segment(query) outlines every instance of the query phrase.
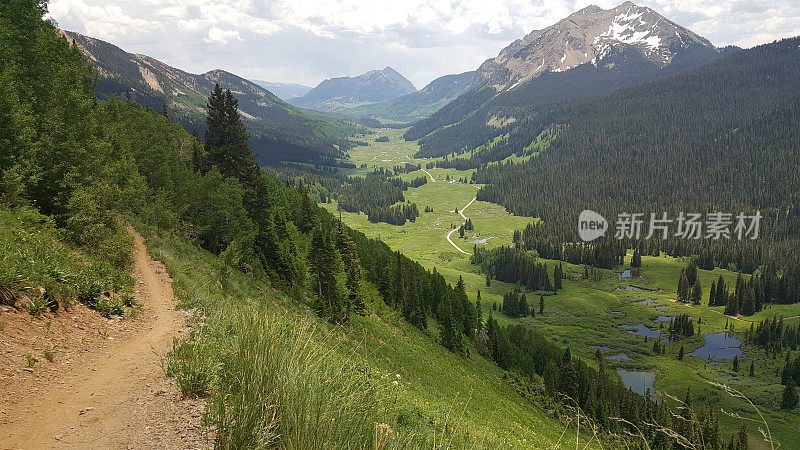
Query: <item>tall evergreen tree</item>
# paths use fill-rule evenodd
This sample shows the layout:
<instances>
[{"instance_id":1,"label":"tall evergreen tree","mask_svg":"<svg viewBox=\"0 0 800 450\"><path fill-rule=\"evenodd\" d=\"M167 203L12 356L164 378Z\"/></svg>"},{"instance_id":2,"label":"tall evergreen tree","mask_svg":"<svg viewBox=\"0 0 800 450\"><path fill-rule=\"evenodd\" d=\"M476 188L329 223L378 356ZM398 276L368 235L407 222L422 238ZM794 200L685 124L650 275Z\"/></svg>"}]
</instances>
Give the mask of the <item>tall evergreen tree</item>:
<instances>
[{"instance_id":1,"label":"tall evergreen tree","mask_svg":"<svg viewBox=\"0 0 800 450\"><path fill-rule=\"evenodd\" d=\"M793 409L797 406L799 401L796 387L794 381L790 380L787 384L785 388L782 396L781 407L783 409Z\"/></svg>"},{"instance_id":2,"label":"tall evergreen tree","mask_svg":"<svg viewBox=\"0 0 800 450\"><path fill-rule=\"evenodd\" d=\"M689 284L685 269L682 269L678 282L677 295L679 301L684 302L688 302L690 284Z\"/></svg>"},{"instance_id":3,"label":"tall evergreen tree","mask_svg":"<svg viewBox=\"0 0 800 450\"><path fill-rule=\"evenodd\" d=\"M476 309L476 329L480 330L483 327L482 314L481 297L480 290L478 290L477 293L475 309Z\"/></svg>"},{"instance_id":4,"label":"tall evergreen tree","mask_svg":"<svg viewBox=\"0 0 800 450\"><path fill-rule=\"evenodd\" d=\"M699 278L694 284L692 288L691 297L692 303L696 305L700 305L702 297L702 289L701 284Z\"/></svg>"},{"instance_id":5,"label":"tall evergreen tree","mask_svg":"<svg viewBox=\"0 0 800 450\"><path fill-rule=\"evenodd\" d=\"M697 279L698 272L697 264L695 258L691 258L686 268L686 276L690 286L694 285Z\"/></svg>"},{"instance_id":6,"label":"tall evergreen tree","mask_svg":"<svg viewBox=\"0 0 800 450\"><path fill-rule=\"evenodd\" d=\"M312 288L317 296L316 305L317 310L332 321L339 322L347 320L350 310L349 300L346 290L344 269L340 254L334 246L328 233L322 227L317 227L314 231L311 242L311 247L309 253L309 267L312 278Z\"/></svg>"},{"instance_id":7,"label":"tall evergreen tree","mask_svg":"<svg viewBox=\"0 0 800 450\"><path fill-rule=\"evenodd\" d=\"M245 184L250 183L258 170L253 153L248 143L249 137L238 113L238 102L229 90L224 91L217 83L207 102L207 129L204 136L205 148L209 163L217 167L223 175L237 178Z\"/></svg>"}]
</instances>

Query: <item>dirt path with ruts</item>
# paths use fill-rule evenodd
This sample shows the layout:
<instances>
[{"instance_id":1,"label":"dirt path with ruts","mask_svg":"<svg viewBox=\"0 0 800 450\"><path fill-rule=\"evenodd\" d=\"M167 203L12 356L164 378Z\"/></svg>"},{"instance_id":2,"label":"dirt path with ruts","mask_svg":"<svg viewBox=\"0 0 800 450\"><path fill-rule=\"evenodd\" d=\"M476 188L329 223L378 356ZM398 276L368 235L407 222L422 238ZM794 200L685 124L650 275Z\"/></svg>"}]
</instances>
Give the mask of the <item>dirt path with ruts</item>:
<instances>
[{"instance_id":1,"label":"dirt path with ruts","mask_svg":"<svg viewBox=\"0 0 800 450\"><path fill-rule=\"evenodd\" d=\"M0 381L0 449L17 448L206 448L212 445L210 438L200 427L200 418L203 408L202 400L180 400L174 381L167 379L161 367L161 359L170 349L174 338L186 333L185 314L176 309L170 278L162 263L153 260L148 254L142 237L131 229L135 239L134 259L135 295L143 304L141 315L135 319L122 319L124 325L99 332L100 337L79 339L69 353L50 367L35 368ZM62 315L52 320L65 320Z\"/></svg>"}]
</instances>

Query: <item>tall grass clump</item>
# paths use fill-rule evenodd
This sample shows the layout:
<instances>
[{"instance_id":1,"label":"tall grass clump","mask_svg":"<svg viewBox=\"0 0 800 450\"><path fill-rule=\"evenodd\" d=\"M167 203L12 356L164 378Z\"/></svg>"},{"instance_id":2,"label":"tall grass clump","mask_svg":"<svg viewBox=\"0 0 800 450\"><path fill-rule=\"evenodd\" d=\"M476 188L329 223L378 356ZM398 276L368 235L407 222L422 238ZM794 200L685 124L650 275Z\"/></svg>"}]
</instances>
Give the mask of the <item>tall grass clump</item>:
<instances>
[{"instance_id":1,"label":"tall grass clump","mask_svg":"<svg viewBox=\"0 0 800 450\"><path fill-rule=\"evenodd\" d=\"M266 312L263 307L240 309L234 320L236 332L229 352L224 356L217 385L210 398L207 413L218 432L216 445L220 448L262 448L276 446L289 449L330 448L381 448L388 442L374 442L385 438L386 433L376 433L377 427L386 426L381 419L386 412L381 406L385 387L377 380L371 379L368 373L355 359L341 357L334 352L335 345L320 345L319 339L324 339L308 321L301 320L297 323L280 319Z\"/></svg>"}]
</instances>

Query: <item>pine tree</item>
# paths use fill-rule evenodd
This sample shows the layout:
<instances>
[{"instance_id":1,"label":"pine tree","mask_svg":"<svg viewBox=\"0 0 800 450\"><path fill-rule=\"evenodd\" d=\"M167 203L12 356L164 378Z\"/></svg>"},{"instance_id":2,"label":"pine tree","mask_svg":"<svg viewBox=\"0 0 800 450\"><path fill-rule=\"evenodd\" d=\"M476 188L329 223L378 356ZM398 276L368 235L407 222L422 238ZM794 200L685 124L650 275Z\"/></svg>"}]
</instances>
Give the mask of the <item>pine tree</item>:
<instances>
[{"instance_id":1,"label":"pine tree","mask_svg":"<svg viewBox=\"0 0 800 450\"><path fill-rule=\"evenodd\" d=\"M634 268L640 268L642 263L641 262L641 255L638 250L639 249L635 249L632 258L631 263L631 267Z\"/></svg>"},{"instance_id":2,"label":"pine tree","mask_svg":"<svg viewBox=\"0 0 800 450\"><path fill-rule=\"evenodd\" d=\"M712 282L709 294L709 306L714 306L714 304L716 297L717 290L715 281L712 281Z\"/></svg>"},{"instance_id":3,"label":"pine tree","mask_svg":"<svg viewBox=\"0 0 800 450\"><path fill-rule=\"evenodd\" d=\"M694 285L697 280L697 266L696 261L693 257L689 262L686 269L686 275L689 285L690 286Z\"/></svg>"},{"instance_id":4,"label":"pine tree","mask_svg":"<svg viewBox=\"0 0 800 450\"><path fill-rule=\"evenodd\" d=\"M544 310L544 297L542 296L540 296L539 303L539 314L543 314Z\"/></svg>"},{"instance_id":5,"label":"pine tree","mask_svg":"<svg viewBox=\"0 0 800 450\"><path fill-rule=\"evenodd\" d=\"M486 274L486 279L485 281L486 287L490 287L491 283L491 278L488 272Z\"/></svg>"},{"instance_id":6,"label":"pine tree","mask_svg":"<svg viewBox=\"0 0 800 450\"><path fill-rule=\"evenodd\" d=\"M681 345L677 357L678 360L683 360L684 356L684 351L685 353L684 347L685 346Z\"/></svg>"},{"instance_id":7,"label":"pine tree","mask_svg":"<svg viewBox=\"0 0 800 450\"><path fill-rule=\"evenodd\" d=\"M480 290L478 290L477 293L475 309L476 309L476 329L480 330L483 326L482 318L482 314L481 297Z\"/></svg>"},{"instance_id":8,"label":"pine tree","mask_svg":"<svg viewBox=\"0 0 800 450\"><path fill-rule=\"evenodd\" d=\"M258 169L251 149L247 141L249 137L238 113L238 102L229 90L223 91L217 83L207 102L207 129L204 136L205 147L209 162L218 168L223 175L237 178L245 184L249 184L257 173Z\"/></svg>"},{"instance_id":9,"label":"pine tree","mask_svg":"<svg viewBox=\"0 0 800 450\"><path fill-rule=\"evenodd\" d=\"M460 345L453 315L453 311L450 298L445 297L439 304L437 315L437 319L439 323L441 340L444 347L453 352L460 352Z\"/></svg>"},{"instance_id":10,"label":"pine tree","mask_svg":"<svg viewBox=\"0 0 800 450\"><path fill-rule=\"evenodd\" d=\"M798 404L798 396L795 384L793 380L790 380L787 384L784 390L782 397L781 405L781 409L791 409L795 408Z\"/></svg>"},{"instance_id":11,"label":"pine tree","mask_svg":"<svg viewBox=\"0 0 800 450\"><path fill-rule=\"evenodd\" d=\"M734 356L734 358L732 364L732 368L734 372L738 372L739 368L739 361L738 356Z\"/></svg>"},{"instance_id":12,"label":"pine tree","mask_svg":"<svg viewBox=\"0 0 800 450\"><path fill-rule=\"evenodd\" d=\"M749 376L752 377L754 376L754 363L752 360L749 367Z\"/></svg>"},{"instance_id":13,"label":"pine tree","mask_svg":"<svg viewBox=\"0 0 800 450\"><path fill-rule=\"evenodd\" d=\"M688 302L689 289L690 285L689 284L685 269L682 269L680 276L679 276L677 292L678 300L682 302Z\"/></svg>"},{"instance_id":14,"label":"pine tree","mask_svg":"<svg viewBox=\"0 0 800 450\"><path fill-rule=\"evenodd\" d=\"M691 297L692 303L696 305L700 305L702 297L702 289L701 284L699 278L694 284L692 288Z\"/></svg>"},{"instance_id":15,"label":"pine tree","mask_svg":"<svg viewBox=\"0 0 800 450\"><path fill-rule=\"evenodd\" d=\"M312 288L317 296L316 307L319 312L334 322L339 322L347 320L350 308L346 291L344 269L341 257L331 241L330 237L324 229L318 226L313 233L309 255L309 270L312 277Z\"/></svg>"}]
</instances>

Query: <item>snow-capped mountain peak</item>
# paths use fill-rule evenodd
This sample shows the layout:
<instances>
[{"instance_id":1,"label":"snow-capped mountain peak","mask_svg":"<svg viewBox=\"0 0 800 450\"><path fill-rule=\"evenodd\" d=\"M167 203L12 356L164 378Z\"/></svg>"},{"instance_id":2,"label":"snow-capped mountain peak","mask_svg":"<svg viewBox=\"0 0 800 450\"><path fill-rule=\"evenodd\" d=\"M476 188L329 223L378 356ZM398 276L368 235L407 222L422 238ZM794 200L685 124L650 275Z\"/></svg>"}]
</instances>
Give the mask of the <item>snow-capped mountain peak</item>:
<instances>
[{"instance_id":1,"label":"snow-capped mountain peak","mask_svg":"<svg viewBox=\"0 0 800 450\"><path fill-rule=\"evenodd\" d=\"M689 30L674 23L647 7L638 6L631 2L627 2L607 11L593 4L542 30L536 30L502 50L497 57L488 60L479 68L475 80L477 85L490 85L499 90L513 87L546 71L559 72L568 70L585 63L597 64L614 49L628 46L636 49L649 61L662 66L669 64L676 55L690 46L697 45L713 48L710 42Z\"/></svg>"}]
</instances>

